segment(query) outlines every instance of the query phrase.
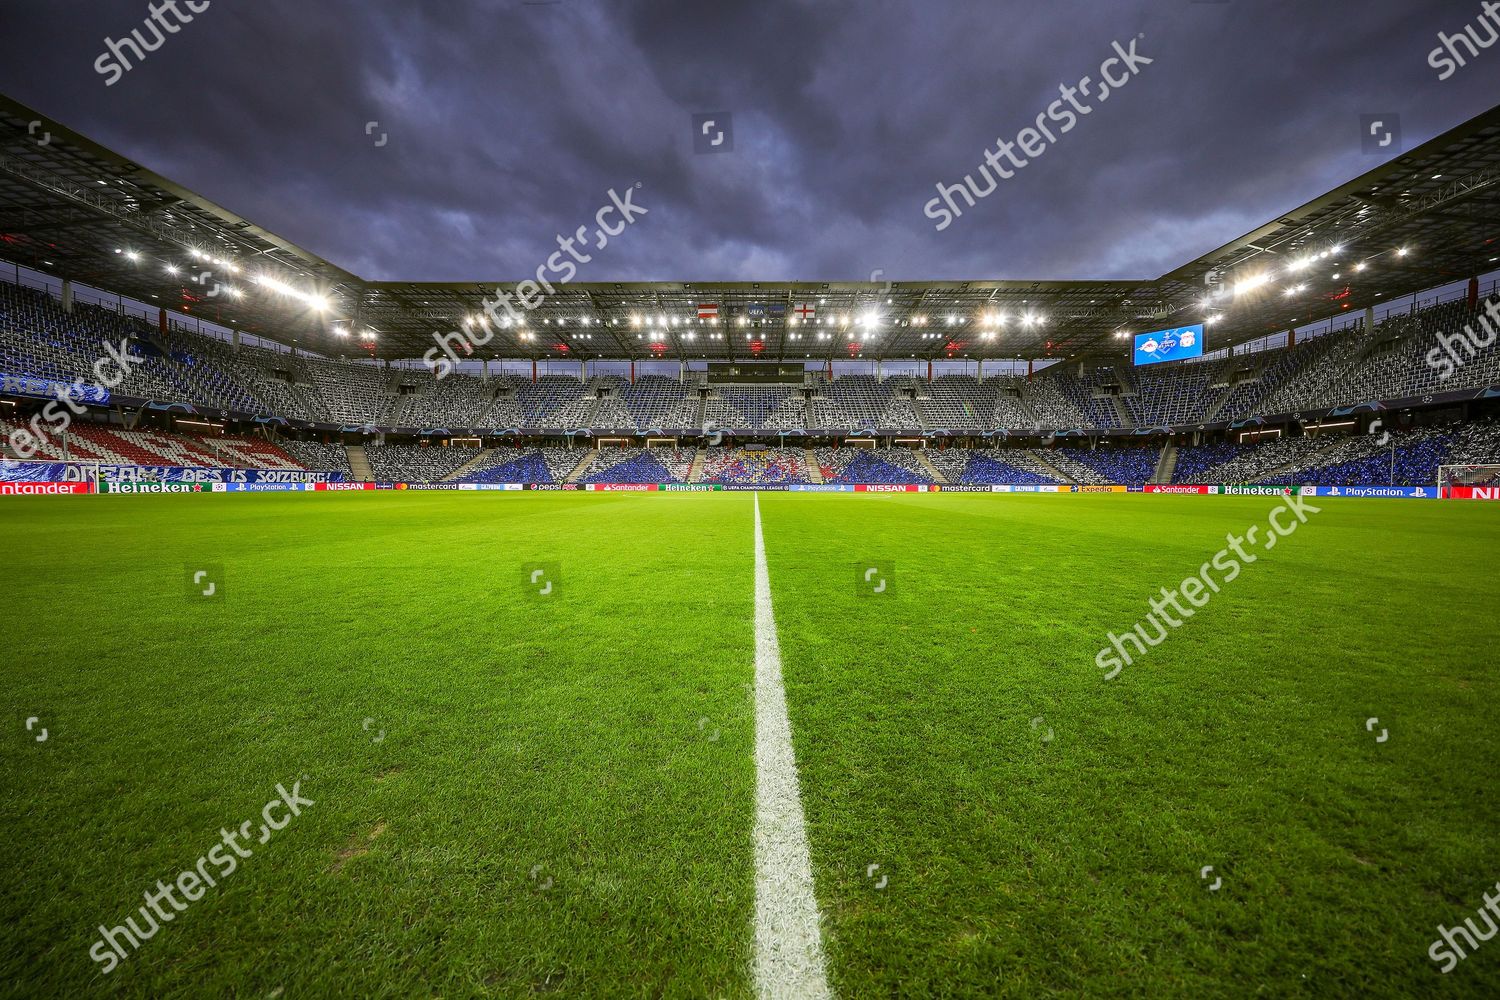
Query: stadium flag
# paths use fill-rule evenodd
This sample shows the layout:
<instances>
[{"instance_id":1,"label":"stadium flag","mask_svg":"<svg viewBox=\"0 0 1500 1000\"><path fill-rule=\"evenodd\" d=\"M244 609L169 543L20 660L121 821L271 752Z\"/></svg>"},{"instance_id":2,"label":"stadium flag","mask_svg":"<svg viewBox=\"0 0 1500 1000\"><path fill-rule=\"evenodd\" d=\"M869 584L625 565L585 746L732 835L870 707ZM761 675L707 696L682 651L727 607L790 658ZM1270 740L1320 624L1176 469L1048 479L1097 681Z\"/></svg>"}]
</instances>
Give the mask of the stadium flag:
<instances>
[{"instance_id":1,"label":"stadium flag","mask_svg":"<svg viewBox=\"0 0 1500 1000\"><path fill-rule=\"evenodd\" d=\"M809 303L800 303L794 311L795 315L802 321L808 321L815 318L815 307Z\"/></svg>"},{"instance_id":2,"label":"stadium flag","mask_svg":"<svg viewBox=\"0 0 1500 1000\"><path fill-rule=\"evenodd\" d=\"M697 310L699 319L717 319L719 306L715 303L709 303L707 304L699 304Z\"/></svg>"}]
</instances>

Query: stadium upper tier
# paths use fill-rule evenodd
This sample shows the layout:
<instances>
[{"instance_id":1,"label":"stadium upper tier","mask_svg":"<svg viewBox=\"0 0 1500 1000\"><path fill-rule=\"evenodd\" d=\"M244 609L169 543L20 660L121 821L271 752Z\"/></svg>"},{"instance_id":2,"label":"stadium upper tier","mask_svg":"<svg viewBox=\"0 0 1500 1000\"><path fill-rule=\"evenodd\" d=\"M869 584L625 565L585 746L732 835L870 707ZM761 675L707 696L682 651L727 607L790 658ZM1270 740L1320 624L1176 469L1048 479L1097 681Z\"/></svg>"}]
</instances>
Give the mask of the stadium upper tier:
<instances>
[{"instance_id":1,"label":"stadium upper tier","mask_svg":"<svg viewBox=\"0 0 1500 1000\"><path fill-rule=\"evenodd\" d=\"M806 374L798 385L723 385L649 374L633 382L619 375L544 375L534 380L509 371L483 376L455 373L441 379L426 369L327 359L230 343L174 326L167 331L94 305L76 304L70 313L49 292L0 283L0 374L61 382L88 381L105 345L128 341L133 364L115 396L329 426L534 432L696 430L707 427L772 436L780 431L869 432L943 432L960 435L1056 430L1122 430L1235 422L1259 416L1347 406L1500 385L1500 346L1490 342L1447 373L1428 361L1442 337L1460 336L1482 311L1460 299L1413 313L1392 315L1368 332L1359 324L1286 347L1179 365L1140 368L1085 362L1056 363L1032 377L943 374L937 377Z\"/></svg>"}]
</instances>

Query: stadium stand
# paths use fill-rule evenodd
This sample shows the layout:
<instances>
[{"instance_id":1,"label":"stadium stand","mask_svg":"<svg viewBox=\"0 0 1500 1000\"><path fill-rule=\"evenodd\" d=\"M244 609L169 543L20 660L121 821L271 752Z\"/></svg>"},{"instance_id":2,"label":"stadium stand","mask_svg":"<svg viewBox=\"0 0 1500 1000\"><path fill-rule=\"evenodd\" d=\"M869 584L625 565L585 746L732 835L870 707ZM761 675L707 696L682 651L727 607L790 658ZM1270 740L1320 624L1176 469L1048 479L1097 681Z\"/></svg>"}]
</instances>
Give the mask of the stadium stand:
<instances>
[{"instance_id":1,"label":"stadium stand","mask_svg":"<svg viewBox=\"0 0 1500 1000\"><path fill-rule=\"evenodd\" d=\"M1097 478L1093 481L1104 483L1131 486L1140 486L1150 481L1155 471L1159 454L1158 450L1154 448L1123 446L1125 447L1087 449L1075 448L1060 448L1051 454L1066 460L1071 466L1092 471Z\"/></svg>"},{"instance_id":2,"label":"stadium stand","mask_svg":"<svg viewBox=\"0 0 1500 1000\"><path fill-rule=\"evenodd\" d=\"M462 483L528 483L551 484L562 483L591 450L586 448L521 448L507 447L495 449L480 464L464 473L456 481Z\"/></svg>"},{"instance_id":3,"label":"stadium stand","mask_svg":"<svg viewBox=\"0 0 1500 1000\"><path fill-rule=\"evenodd\" d=\"M696 427L702 424L697 412L697 401L688 397L688 389L677 380L648 374L622 390L622 400L638 429L681 427Z\"/></svg>"},{"instance_id":4,"label":"stadium stand","mask_svg":"<svg viewBox=\"0 0 1500 1000\"><path fill-rule=\"evenodd\" d=\"M470 448L405 445L365 445L365 454L376 480L382 482L432 483L442 481L477 456L478 450Z\"/></svg>"},{"instance_id":5,"label":"stadium stand","mask_svg":"<svg viewBox=\"0 0 1500 1000\"><path fill-rule=\"evenodd\" d=\"M1061 479L1038 465L1029 452L1019 449L999 451L957 449L930 452L927 457L949 483L968 485L1044 485L1061 483Z\"/></svg>"},{"instance_id":6,"label":"stadium stand","mask_svg":"<svg viewBox=\"0 0 1500 1000\"><path fill-rule=\"evenodd\" d=\"M707 483L762 484L802 484L810 482L805 467L805 454L802 449L790 448L747 449L743 448L707 448L698 481Z\"/></svg>"},{"instance_id":7,"label":"stadium stand","mask_svg":"<svg viewBox=\"0 0 1500 1000\"><path fill-rule=\"evenodd\" d=\"M1036 415L1038 426L1065 429L1083 428L1090 425L1082 410L1069 399L1053 374L1044 374L1028 383L1024 398Z\"/></svg>"},{"instance_id":8,"label":"stadium stand","mask_svg":"<svg viewBox=\"0 0 1500 1000\"><path fill-rule=\"evenodd\" d=\"M127 341L133 372L113 391L120 396L350 426L619 430L698 429L706 422L770 433L820 427L856 432L879 428L913 433L938 429L975 436L1000 431L1171 426L1389 400L1500 383L1500 342L1474 347L1457 339L1484 311L1460 298L1390 315L1368 332L1358 321L1288 347L1140 370L1105 364L1053 364L1031 378L945 374L932 379L862 374L818 378L811 391L788 385L716 385L649 374L632 383L618 375L545 375L534 381L507 373L484 378L458 373L441 380L425 369L322 358L218 340L175 323L166 329L83 302L67 311L47 292L0 281L0 372L57 382L89 381L105 343ZM1257 444L1217 442L1178 446L1172 481L1245 483L1325 479L1331 484L1430 483L1438 464L1494 462L1494 426L1486 424L1398 431L1383 449L1369 435L1286 437ZM245 435L183 434L142 426L134 431L84 420L37 455L130 464L326 469L350 473L344 447ZM1009 447L925 452L943 478L954 483L1145 483L1153 477L1160 448L1131 445L1032 451ZM705 450L702 479L730 483L805 482L811 475L802 448ZM820 448L818 470L834 482L917 483L931 481L930 469L908 451ZM576 469L586 450L498 448L464 478L558 483ZM365 450L375 475L412 482L449 477L479 453L406 444L371 444ZM688 478L692 452L636 451L601 454L587 472L593 482L633 478L671 482ZM1451 372L1441 371L1428 355L1446 341L1457 353Z\"/></svg>"},{"instance_id":9,"label":"stadium stand","mask_svg":"<svg viewBox=\"0 0 1500 1000\"><path fill-rule=\"evenodd\" d=\"M662 449L632 448L600 454L580 481L587 484L612 483L686 483L693 456L693 452Z\"/></svg>"},{"instance_id":10,"label":"stadium stand","mask_svg":"<svg viewBox=\"0 0 1500 1000\"><path fill-rule=\"evenodd\" d=\"M532 428L565 426L560 419L565 409L581 400L584 392L584 385L577 377L548 375L540 378L535 382L523 382L519 389L518 400L523 418L522 426Z\"/></svg>"},{"instance_id":11,"label":"stadium stand","mask_svg":"<svg viewBox=\"0 0 1500 1000\"><path fill-rule=\"evenodd\" d=\"M293 459L306 469L321 471L341 471L347 476L352 476L346 449L341 445L311 441L283 440L280 445Z\"/></svg>"},{"instance_id":12,"label":"stadium stand","mask_svg":"<svg viewBox=\"0 0 1500 1000\"><path fill-rule=\"evenodd\" d=\"M933 479L917 462L910 452L902 449L887 449L841 448L837 449L821 448L815 451L825 483L846 484L864 483L871 484L931 484Z\"/></svg>"},{"instance_id":13,"label":"stadium stand","mask_svg":"<svg viewBox=\"0 0 1500 1000\"><path fill-rule=\"evenodd\" d=\"M1244 451L1242 447L1231 442L1218 442L1205 445L1179 447L1177 454L1177 463L1173 473L1172 482L1180 484L1204 484L1209 481L1205 478L1209 470L1229 463Z\"/></svg>"}]
</instances>

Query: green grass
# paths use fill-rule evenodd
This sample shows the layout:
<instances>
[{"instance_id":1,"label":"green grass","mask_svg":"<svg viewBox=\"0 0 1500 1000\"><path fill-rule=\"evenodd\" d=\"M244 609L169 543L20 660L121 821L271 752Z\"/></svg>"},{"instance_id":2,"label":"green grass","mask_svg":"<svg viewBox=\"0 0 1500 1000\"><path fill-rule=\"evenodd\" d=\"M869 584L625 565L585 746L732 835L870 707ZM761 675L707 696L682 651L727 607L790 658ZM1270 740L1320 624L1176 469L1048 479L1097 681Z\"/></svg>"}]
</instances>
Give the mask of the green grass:
<instances>
[{"instance_id":1,"label":"green grass","mask_svg":"<svg viewBox=\"0 0 1500 1000\"><path fill-rule=\"evenodd\" d=\"M1471 917L1500 876L1500 810L1495 809L1497 677L1492 654L1498 592L1489 568L1500 549L1500 521L1482 505L1332 500L1148 654L1107 683L1094 660L1108 633L1131 629L1161 585L1175 586L1277 503L1268 498L900 496L842 506L777 494L762 502L795 740L834 985L843 996L1118 995L1495 995L1500 989L1500 940L1441 977L1426 953L1437 927ZM885 598L855 597L853 561L895 560L895 581ZM877 892L864 872L874 862L890 881ZM1391 735L1383 745L1364 726L1375 715ZM1216 893L1198 875L1206 864L1224 881Z\"/></svg>"},{"instance_id":2,"label":"green grass","mask_svg":"<svg viewBox=\"0 0 1500 1000\"><path fill-rule=\"evenodd\" d=\"M0 980L27 995L203 996L438 995L714 996L745 993L753 899L753 728L749 702L752 562L746 523L693 496L663 506L596 497L561 503L543 496L406 496L285 496L101 497L67 505L5 505L12 592L6 705L11 722L0 769L7 796ZM99 923L119 924L152 884L185 868L301 773L313 806L107 977L87 955ZM223 601L187 601L185 564L222 563ZM522 595L522 562L559 561L564 581L548 600ZM35 714L50 729L47 743L34 743L20 721Z\"/></svg>"},{"instance_id":3,"label":"green grass","mask_svg":"<svg viewBox=\"0 0 1500 1000\"><path fill-rule=\"evenodd\" d=\"M743 997L750 993L754 801L751 498L746 495L334 494L7 498L0 512L9 563L0 829L0 991L20 996L534 996ZM1108 633L1133 627L1159 586L1176 584L1276 505L1271 498L761 494L762 514L830 976L839 996L1493 995L1500 991L1500 938L1442 977L1426 953L1437 927L1471 917L1500 876L1500 811L1493 807L1498 680L1492 663L1500 521L1486 505L1334 500L1112 682L1093 662ZM100 924L120 924L157 880L174 878L299 775L313 805L106 977L88 955ZM222 565L222 600L189 600L183 580L197 563ZM522 564L560 563L563 581L550 599L525 593ZM895 563L887 594L858 596L857 566ZM23 728L30 715L50 730L44 744ZM1211 893L1198 870L1211 864L1224 883ZM1364 722L1374 715L1391 738L1379 744Z\"/></svg>"}]
</instances>

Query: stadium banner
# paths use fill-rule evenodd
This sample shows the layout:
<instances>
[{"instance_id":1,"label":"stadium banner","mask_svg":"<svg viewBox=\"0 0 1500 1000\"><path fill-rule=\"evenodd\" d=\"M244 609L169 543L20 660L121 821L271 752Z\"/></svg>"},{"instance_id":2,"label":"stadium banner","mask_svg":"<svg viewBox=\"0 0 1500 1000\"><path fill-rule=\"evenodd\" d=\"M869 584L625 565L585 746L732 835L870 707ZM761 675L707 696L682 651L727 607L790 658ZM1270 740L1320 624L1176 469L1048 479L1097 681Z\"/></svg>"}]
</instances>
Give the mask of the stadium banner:
<instances>
[{"instance_id":1,"label":"stadium banner","mask_svg":"<svg viewBox=\"0 0 1500 1000\"><path fill-rule=\"evenodd\" d=\"M725 491L751 492L768 491L766 492L788 491L789 485L782 483L774 484L721 484L721 488Z\"/></svg>"},{"instance_id":2,"label":"stadium banner","mask_svg":"<svg viewBox=\"0 0 1500 1000\"><path fill-rule=\"evenodd\" d=\"M312 490L315 484L298 482L273 482L257 483L235 482L218 482L209 484L211 492L281 492L304 491Z\"/></svg>"},{"instance_id":3,"label":"stadium banner","mask_svg":"<svg viewBox=\"0 0 1500 1000\"><path fill-rule=\"evenodd\" d=\"M1069 492L1080 493L1124 493L1128 492L1128 488L1123 485L1092 485L1085 484L1081 485L1072 485Z\"/></svg>"},{"instance_id":4,"label":"stadium banner","mask_svg":"<svg viewBox=\"0 0 1500 1000\"><path fill-rule=\"evenodd\" d=\"M80 382L68 383L11 374L0 373L0 394L63 400L72 399L85 404L108 405L111 398L109 391L100 386Z\"/></svg>"},{"instance_id":5,"label":"stadium banner","mask_svg":"<svg viewBox=\"0 0 1500 1000\"><path fill-rule=\"evenodd\" d=\"M76 463L37 461L20 461L8 460L0 462L0 481L25 482L61 482L76 481L78 476L83 473L83 468Z\"/></svg>"},{"instance_id":6,"label":"stadium banner","mask_svg":"<svg viewBox=\"0 0 1500 1000\"><path fill-rule=\"evenodd\" d=\"M1225 485L1217 488L1221 495L1270 496L1298 495L1305 492L1307 488L1299 486L1267 486L1245 485Z\"/></svg>"},{"instance_id":7,"label":"stadium banner","mask_svg":"<svg viewBox=\"0 0 1500 1000\"><path fill-rule=\"evenodd\" d=\"M930 487L930 492L963 493L993 493L993 487L989 485L977 485L957 484L955 485L934 485Z\"/></svg>"},{"instance_id":8,"label":"stadium banner","mask_svg":"<svg viewBox=\"0 0 1500 1000\"><path fill-rule=\"evenodd\" d=\"M1213 495L1218 493L1219 488L1215 486L1205 485L1146 484L1143 491L1149 494L1186 494Z\"/></svg>"},{"instance_id":9,"label":"stadium banner","mask_svg":"<svg viewBox=\"0 0 1500 1000\"><path fill-rule=\"evenodd\" d=\"M659 491L659 484L652 483L650 484L585 484L585 491L610 492L636 492Z\"/></svg>"},{"instance_id":10,"label":"stadium banner","mask_svg":"<svg viewBox=\"0 0 1500 1000\"><path fill-rule=\"evenodd\" d=\"M920 484L855 484L854 488L856 492L928 492L928 486Z\"/></svg>"},{"instance_id":11,"label":"stadium banner","mask_svg":"<svg viewBox=\"0 0 1500 1000\"><path fill-rule=\"evenodd\" d=\"M88 483L70 482L0 481L0 496L90 494L94 492L93 484Z\"/></svg>"},{"instance_id":12,"label":"stadium banner","mask_svg":"<svg viewBox=\"0 0 1500 1000\"><path fill-rule=\"evenodd\" d=\"M343 472L280 469L276 470L124 465L103 465L99 466L101 480L115 483L154 482L217 483L310 483L343 481Z\"/></svg>"},{"instance_id":13,"label":"stadium banner","mask_svg":"<svg viewBox=\"0 0 1500 1000\"><path fill-rule=\"evenodd\" d=\"M113 494L132 494L195 493L212 492L214 484L173 482L112 483L101 480L99 492Z\"/></svg>"},{"instance_id":14,"label":"stadium banner","mask_svg":"<svg viewBox=\"0 0 1500 1000\"><path fill-rule=\"evenodd\" d=\"M715 492L724 490L723 484L699 484L677 483L658 484L661 491L682 492Z\"/></svg>"},{"instance_id":15,"label":"stadium banner","mask_svg":"<svg viewBox=\"0 0 1500 1000\"><path fill-rule=\"evenodd\" d=\"M1301 494L1305 496L1330 497L1431 499L1439 499L1438 487L1353 486L1341 487L1321 487L1307 486L1302 488Z\"/></svg>"},{"instance_id":16,"label":"stadium banner","mask_svg":"<svg viewBox=\"0 0 1500 1000\"><path fill-rule=\"evenodd\" d=\"M311 487L316 491L375 490L376 484L372 482L314 482Z\"/></svg>"},{"instance_id":17,"label":"stadium banner","mask_svg":"<svg viewBox=\"0 0 1500 1000\"><path fill-rule=\"evenodd\" d=\"M403 483L397 484L397 488L415 491L455 491L460 488L460 484L456 483L440 482L442 483Z\"/></svg>"},{"instance_id":18,"label":"stadium banner","mask_svg":"<svg viewBox=\"0 0 1500 1000\"><path fill-rule=\"evenodd\" d=\"M529 483L524 485L526 490L541 491L576 491L582 489L580 485L575 483L551 484L541 484Z\"/></svg>"},{"instance_id":19,"label":"stadium banner","mask_svg":"<svg viewBox=\"0 0 1500 1000\"><path fill-rule=\"evenodd\" d=\"M1458 486L1446 487L1442 489L1443 499L1460 499L1490 501L1500 500L1500 487L1490 486L1473 486L1462 485Z\"/></svg>"},{"instance_id":20,"label":"stadium banner","mask_svg":"<svg viewBox=\"0 0 1500 1000\"><path fill-rule=\"evenodd\" d=\"M788 490L796 492L854 492L854 486L850 484L794 484L788 486Z\"/></svg>"}]
</instances>

